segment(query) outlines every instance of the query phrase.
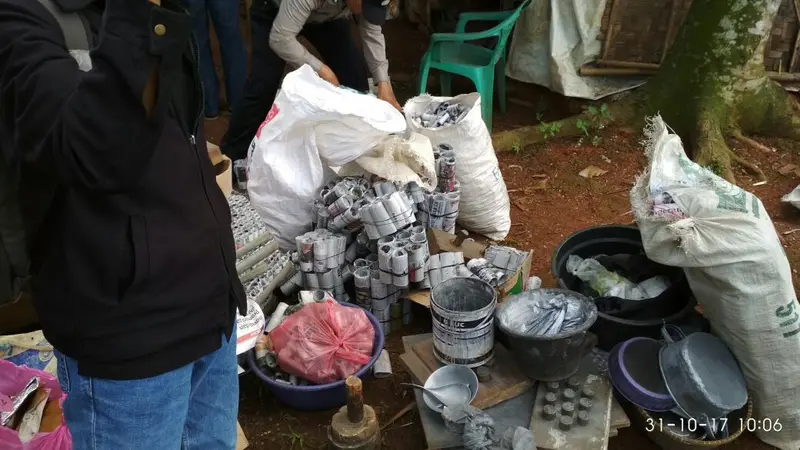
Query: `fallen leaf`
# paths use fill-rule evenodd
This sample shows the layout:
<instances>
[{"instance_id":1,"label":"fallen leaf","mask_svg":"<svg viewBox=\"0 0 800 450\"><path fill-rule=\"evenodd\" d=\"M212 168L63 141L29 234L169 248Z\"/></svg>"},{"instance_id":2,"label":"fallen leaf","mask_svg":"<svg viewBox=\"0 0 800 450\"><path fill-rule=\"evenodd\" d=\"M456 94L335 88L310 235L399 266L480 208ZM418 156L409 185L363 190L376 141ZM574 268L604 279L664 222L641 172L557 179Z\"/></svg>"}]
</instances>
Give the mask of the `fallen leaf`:
<instances>
[{"instance_id":1,"label":"fallen leaf","mask_svg":"<svg viewBox=\"0 0 800 450\"><path fill-rule=\"evenodd\" d=\"M579 176L583 177L588 179L601 176L609 172L596 166L588 166L579 173Z\"/></svg>"},{"instance_id":2,"label":"fallen leaf","mask_svg":"<svg viewBox=\"0 0 800 450\"><path fill-rule=\"evenodd\" d=\"M797 166L793 164L786 164L777 171L781 174L785 176L789 174L797 169Z\"/></svg>"}]
</instances>

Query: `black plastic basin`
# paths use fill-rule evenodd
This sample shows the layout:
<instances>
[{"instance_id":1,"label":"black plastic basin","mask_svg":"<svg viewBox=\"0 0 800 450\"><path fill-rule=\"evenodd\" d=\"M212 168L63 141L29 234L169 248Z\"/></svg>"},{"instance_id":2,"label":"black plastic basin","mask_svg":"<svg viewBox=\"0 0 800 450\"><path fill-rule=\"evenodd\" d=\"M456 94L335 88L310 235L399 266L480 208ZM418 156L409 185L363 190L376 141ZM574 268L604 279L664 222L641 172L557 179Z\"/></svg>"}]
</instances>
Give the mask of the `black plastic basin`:
<instances>
[{"instance_id":1,"label":"black plastic basin","mask_svg":"<svg viewBox=\"0 0 800 450\"><path fill-rule=\"evenodd\" d=\"M619 313L610 313L599 311L597 320L591 331L598 336L600 349L609 351L617 344L633 337L643 336L659 339L662 323L682 324L692 320L695 303L682 269L668 266L658 265L658 274L666 275L670 280L670 287L655 298L638 301L635 309ZM566 270L567 259L571 254L586 258L599 255L640 254L644 252L641 236L637 227L629 226L608 225L589 228L575 233L564 240L555 251L551 260L551 270L560 288L581 292L582 282ZM614 297L594 297L595 301L598 305L625 301Z\"/></svg>"}]
</instances>

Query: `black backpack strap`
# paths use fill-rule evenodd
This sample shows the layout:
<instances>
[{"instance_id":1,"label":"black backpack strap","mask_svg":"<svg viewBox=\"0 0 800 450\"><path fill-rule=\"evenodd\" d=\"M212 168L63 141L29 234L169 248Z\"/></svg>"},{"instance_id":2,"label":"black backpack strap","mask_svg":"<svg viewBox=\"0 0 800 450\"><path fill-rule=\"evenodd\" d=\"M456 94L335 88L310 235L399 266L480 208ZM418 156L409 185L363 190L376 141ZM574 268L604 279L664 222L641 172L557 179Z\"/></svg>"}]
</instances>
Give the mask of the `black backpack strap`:
<instances>
[{"instance_id":1,"label":"black backpack strap","mask_svg":"<svg viewBox=\"0 0 800 450\"><path fill-rule=\"evenodd\" d=\"M66 46L68 50L90 50L90 45L86 26L78 13L66 13L61 10L59 6L55 4L53 0L38 0L54 17L61 28L64 35Z\"/></svg>"}]
</instances>

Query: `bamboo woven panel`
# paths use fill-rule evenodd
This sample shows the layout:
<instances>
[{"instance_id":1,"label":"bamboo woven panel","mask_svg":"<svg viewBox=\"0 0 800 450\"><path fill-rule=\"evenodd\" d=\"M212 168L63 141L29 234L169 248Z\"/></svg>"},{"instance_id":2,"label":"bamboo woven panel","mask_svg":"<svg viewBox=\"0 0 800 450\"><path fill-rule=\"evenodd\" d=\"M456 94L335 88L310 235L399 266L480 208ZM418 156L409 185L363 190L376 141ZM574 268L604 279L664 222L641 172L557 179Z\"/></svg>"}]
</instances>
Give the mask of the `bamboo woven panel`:
<instances>
[{"instance_id":1,"label":"bamboo woven panel","mask_svg":"<svg viewBox=\"0 0 800 450\"><path fill-rule=\"evenodd\" d=\"M766 45L764 56L765 68L769 71L784 72L792 70L792 58L795 51L795 47L798 41L798 30L800 30L800 23L797 12L795 0L784 0L780 7L772 27L770 38Z\"/></svg>"},{"instance_id":2,"label":"bamboo woven panel","mask_svg":"<svg viewBox=\"0 0 800 450\"><path fill-rule=\"evenodd\" d=\"M603 54L603 59L629 62L660 63L666 49L672 42L683 19L691 4L691 0L609 0L606 13L608 15Z\"/></svg>"}]
</instances>

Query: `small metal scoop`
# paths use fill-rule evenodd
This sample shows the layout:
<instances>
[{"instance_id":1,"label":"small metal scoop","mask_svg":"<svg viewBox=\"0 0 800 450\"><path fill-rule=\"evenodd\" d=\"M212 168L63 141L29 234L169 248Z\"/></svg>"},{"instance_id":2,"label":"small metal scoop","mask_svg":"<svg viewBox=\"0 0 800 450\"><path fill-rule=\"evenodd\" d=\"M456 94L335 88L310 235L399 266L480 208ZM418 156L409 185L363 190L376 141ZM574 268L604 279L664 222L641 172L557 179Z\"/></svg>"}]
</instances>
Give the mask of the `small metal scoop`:
<instances>
[{"instance_id":1,"label":"small metal scoop","mask_svg":"<svg viewBox=\"0 0 800 450\"><path fill-rule=\"evenodd\" d=\"M454 383L430 389L420 385L409 383L401 383L401 385L412 387L423 391L423 395L428 394L439 403L443 406L451 406L461 404L468 404L472 396L471 390L469 386L463 383Z\"/></svg>"}]
</instances>

